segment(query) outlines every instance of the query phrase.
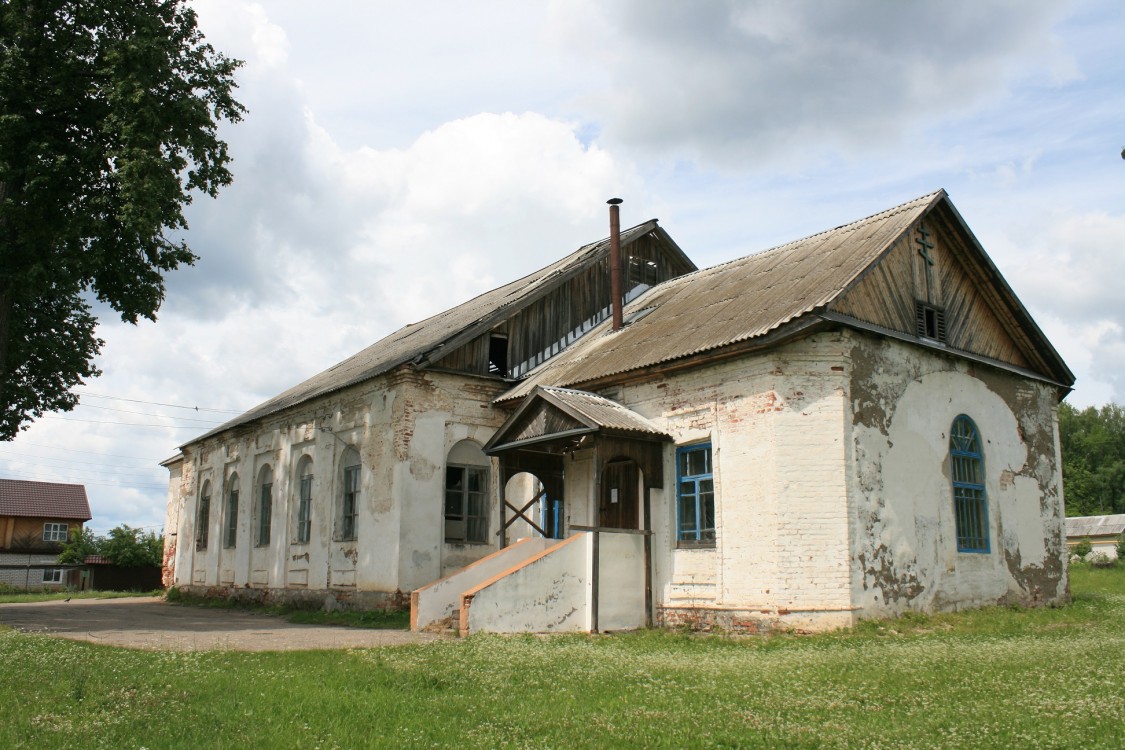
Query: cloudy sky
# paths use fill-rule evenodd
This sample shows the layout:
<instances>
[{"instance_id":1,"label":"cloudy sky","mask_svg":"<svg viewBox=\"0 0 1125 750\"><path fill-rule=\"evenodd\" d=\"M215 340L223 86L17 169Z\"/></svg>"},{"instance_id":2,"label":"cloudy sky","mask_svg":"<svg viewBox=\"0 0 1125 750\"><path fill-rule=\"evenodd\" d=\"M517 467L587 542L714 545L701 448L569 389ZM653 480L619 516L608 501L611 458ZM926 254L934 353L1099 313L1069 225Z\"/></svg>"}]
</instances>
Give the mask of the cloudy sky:
<instances>
[{"instance_id":1,"label":"cloudy sky","mask_svg":"<svg viewBox=\"0 0 1125 750\"><path fill-rule=\"evenodd\" d=\"M247 62L238 77L246 121L223 130L234 156L235 183L215 200L198 199L189 212L189 242L201 260L171 276L158 322L129 326L103 315L103 376L85 385L80 409L45 418L0 451L0 476L85 483L99 533L121 523L159 529L163 523L167 473L157 464L192 437L338 361L396 329L528 272L607 234L606 198L621 196L624 226L656 217L700 267L726 261L874 213L944 187L992 258L1079 378L1069 401L1079 406L1125 401L1125 110L1125 10L1118 0L958 0L942 2L735 0L514 0L394 3L381 0L195 0L203 32L216 47Z\"/></svg>"}]
</instances>

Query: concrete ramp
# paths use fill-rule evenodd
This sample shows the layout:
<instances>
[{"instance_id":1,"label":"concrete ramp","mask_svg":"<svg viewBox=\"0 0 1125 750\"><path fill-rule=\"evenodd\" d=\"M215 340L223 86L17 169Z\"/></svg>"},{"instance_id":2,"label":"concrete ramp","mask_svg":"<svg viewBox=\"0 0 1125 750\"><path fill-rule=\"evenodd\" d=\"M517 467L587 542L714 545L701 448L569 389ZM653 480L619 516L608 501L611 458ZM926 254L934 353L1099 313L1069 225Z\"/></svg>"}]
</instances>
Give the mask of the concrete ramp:
<instances>
[{"instance_id":1,"label":"concrete ramp","mask_svg":"<svg viewBox=\"0 0 1125 750\"><path fill-rule=\"evenodd\" d=\"M646 625L644 535L635 533L593 530L580 532L463 591L460 597L460 631L463 636L477 632L518 633L582 632L635 629Z\"/></svg>"},{"instance_id":2,"label":"concrete ramp","mask_svg":"<svg viewBox=\"0 0 1125 750\"><path fill-rule=\"evenodd\" d=\"M460 598L462 593L542 552L557 541L540 538L527 538L489 555L454 573L416 590L411 593L411 630L418 631L452 617L460 605Z\"/></svg>"}]
</instances>

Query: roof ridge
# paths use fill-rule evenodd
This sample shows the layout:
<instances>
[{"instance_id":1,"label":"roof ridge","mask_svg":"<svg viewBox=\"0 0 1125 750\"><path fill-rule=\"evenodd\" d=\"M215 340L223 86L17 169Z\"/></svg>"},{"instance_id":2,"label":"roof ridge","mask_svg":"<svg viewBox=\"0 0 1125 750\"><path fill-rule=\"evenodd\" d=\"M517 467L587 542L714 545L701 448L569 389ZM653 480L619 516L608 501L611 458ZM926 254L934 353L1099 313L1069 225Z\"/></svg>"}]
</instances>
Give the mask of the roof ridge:
<instances>
[{"instance_id":1,"label":"roof ridge","mask_svg":"<svg viewBox=\"0 0 1125 750\"><path fill-rule=\"evenodd\" d=\"M818 237L849 228L857 228L861 225L879 219L883 219L911 208L916 204L931 201L946 192L942 187L935 191L915 198L893 207L877 212L866 217L808 235L804 237L736 258L670 279L657 285L651 289L670 288L679 282L699 277L711 272L717 272L728 267L754 259L756 260L766 256L780 252Z\"/></svg>"}]
</instances>

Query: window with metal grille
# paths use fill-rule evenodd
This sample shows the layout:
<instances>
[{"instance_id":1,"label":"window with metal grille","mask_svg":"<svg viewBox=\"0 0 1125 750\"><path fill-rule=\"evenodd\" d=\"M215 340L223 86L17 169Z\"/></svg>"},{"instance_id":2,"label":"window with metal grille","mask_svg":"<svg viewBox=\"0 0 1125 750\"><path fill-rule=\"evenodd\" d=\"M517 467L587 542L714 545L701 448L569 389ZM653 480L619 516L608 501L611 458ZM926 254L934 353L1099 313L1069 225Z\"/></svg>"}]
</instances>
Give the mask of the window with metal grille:
<instances>
[{"instance_id":1,"label":"window with metal grille","mask_svg":"<svg viewBox=\"0 0 1125 750\"><path fill-rule=\"evenodd\" d=\"M238 480L237 475L233 475L230 481L231 486L228 492L225 524L224 547L229 548L235 548L237 539L238 506L239 502L239 491L236 485Z\"/></svg>"},{"instance_id":2,"label":"window with metal grille","mask_svg":"<svg viewBox=\"0 0 1125 750\"><path fill-rule=\"evenodd\" d=\"M487 543L488 519L488 468L482 467L449 465L446 469L445 494L445 541L453 543Z\"/></svg>"},{"instance_id":3,"label":"window with metal grille","mask_svg":"<svg viewBox=\"0 0 1125 750\"><path fill-rule=\"evenodd\" d=\"M206 550L208 546L208 538L210 518L210 486L209 482L205 482L201 491L196 522L196 546L197 550Z\"/></svg>"},{"instance_id":4,"label":"window with metal grille","mask_svg":"<svg viewBox=\"0 0 1125 750\"><path fill-rule=\"evenodd\" d=\"M54 542L67 542L68 523L45 523L42 537L43 541Z\"/></svg>"},{"instance_id":5,"label":"window with metal grille","mask_svg":"<svg viewBox=\"0 0 1125 750\"><path fill-rule=\"evenodd\" d=\"M299 478L299 495L296 525L296 544L307 544L311 538L311 510L313 475L311 471L311 462L305 462L304 467L305 472Z\"/></svg>"},{"instance_id":6,"label":"window with metal grille","mask_svg":"<svg viewBox=\"0 0 1125 750\"><path fill-rule=\"evenodd\" d=\"M272 508L272 470L267 466L262 469L259 482L256 533L256 545L265 546L269 545L271 538Z\"/></svg>"},{"instance_id":7,"label":"window with metal grille","mask_svg":"<svg viewBox=\"0 0 1125 750\"><path fill-rule=\"evenodd\" d=\"M677 448L678 546L714 546L716 536L715 527L714 488L711 443L694 445Z\"/></svg>"},{"instance_id":8,"label":"window with metal grille","mask_svg":"<svg viewBox=\"0 0 1125 750\"><path fill-rule=\"evenodd\" d=\"M967 415L960 415L953 422L950 434L950 462L956 533L958 552L989 553L990 547L987 501L981 442L978 430L972 420Z\"/></svg>"},{"instance_id":9,"label":"window with metal grille","mask_svg":"<svg viewBox=\"0 0 1125 750\"><path fill-rule=\"evenodd\" d=\"M360 487L360 465L347 465L343 471L343 493L341 501L341 513L339 529L339 539L344 540L355 540L357 536Z\"/></svg>"},{"instance_id":10,"label":"window with metal grille","mask_svg":"<svg viewBox=\"0 0 1125 750\"><path fill-rule=\"evenodd\" d=\"M921 301L916 301L916 333L919 337L923 337L946 343L946 327L944 310L940 308Z\"/></svg>"}]
</instances>

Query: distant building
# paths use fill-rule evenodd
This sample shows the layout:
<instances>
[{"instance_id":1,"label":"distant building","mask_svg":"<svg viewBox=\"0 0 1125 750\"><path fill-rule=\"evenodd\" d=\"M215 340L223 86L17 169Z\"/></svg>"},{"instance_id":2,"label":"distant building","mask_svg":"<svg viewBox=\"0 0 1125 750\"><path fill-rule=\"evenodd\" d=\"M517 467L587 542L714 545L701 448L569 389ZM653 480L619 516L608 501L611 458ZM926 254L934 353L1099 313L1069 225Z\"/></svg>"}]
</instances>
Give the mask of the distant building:
<instances>
[{"instance_id":1,"label":"distant building","mask_svg":"<svg viewBox=\"0 0 1125 750\"><path fill-rule=\"evenodd\" d=\"M0 568L0 582L19 588L59 587L74 583L63 569L49 567L56 559L70 533L92 518L84 485L7 479L0 479L0 565L19 565L24 569ZM78 571L72 571L69 576L76 577Z\"/></svg>"},{"instance_id":2,"label":"distant building","mask_svg":"<svg viewBox=\"0 0 1125 750\"><path fill-rule=\"evenodd\" d=\"M1085 539L1091 543L1091 554L1101 552L1111 559L1117 559L1117 545L1125 531L1125 514L1072 517L1066 518L1067 547L1073 552L1074 548Z\"/></svg>"},{"instance_id":3,"label":"distant building","mask_svg":"<svg viewBox=\"0 0 1125 750\"><path fill-rule=\"evenodd\" d=\"M182 447L170 461L166 579L193 592L276 600L295 599L363 607L411 605L414 627L452 621L464 631L589 631L667 624L749 631L773 628L824 629L850 625L860 618L1010 603L1030 605L1065 601L1067 591L1057 407L1075 379L986 254L943 190L858 221L715 267L698 270L655 219L617 233L613 211L610 238L586 245L548 267L403 329Z\"/></svg>"}]
</instances>

